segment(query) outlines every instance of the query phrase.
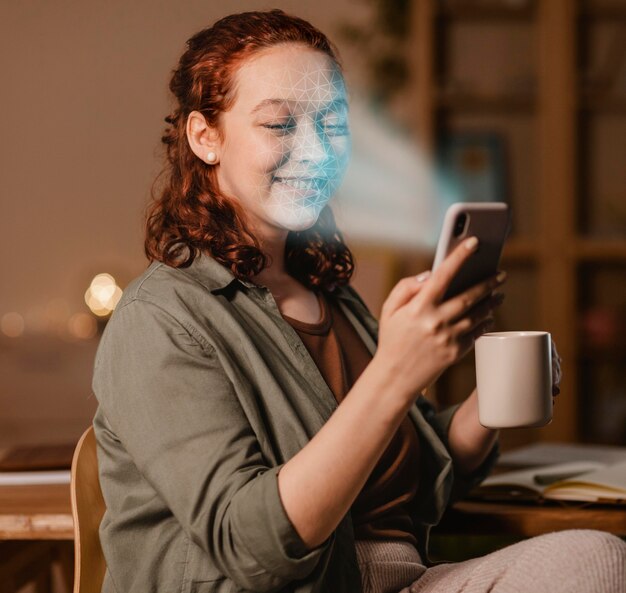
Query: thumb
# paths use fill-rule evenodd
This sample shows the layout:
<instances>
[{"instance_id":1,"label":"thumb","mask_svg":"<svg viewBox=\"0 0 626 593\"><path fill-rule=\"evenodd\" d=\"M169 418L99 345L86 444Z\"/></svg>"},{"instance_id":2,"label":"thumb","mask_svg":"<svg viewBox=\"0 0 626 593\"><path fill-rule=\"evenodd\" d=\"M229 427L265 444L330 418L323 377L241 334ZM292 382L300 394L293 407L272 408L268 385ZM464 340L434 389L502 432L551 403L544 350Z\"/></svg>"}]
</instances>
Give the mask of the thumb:
<instances>
[{"instance_id":1,"label":"thumb","mask_svg":"<svg viewBox=\"0 0 626 593\"><path fill-rule=\"evenodd\" d=\"M416 276L412 276L401 279L393 288L382 306L381 317L386 317L392 314L407 303L417 294L418 294L430 276L430 271L425 271Z\"/></svg>"}]
</instances>

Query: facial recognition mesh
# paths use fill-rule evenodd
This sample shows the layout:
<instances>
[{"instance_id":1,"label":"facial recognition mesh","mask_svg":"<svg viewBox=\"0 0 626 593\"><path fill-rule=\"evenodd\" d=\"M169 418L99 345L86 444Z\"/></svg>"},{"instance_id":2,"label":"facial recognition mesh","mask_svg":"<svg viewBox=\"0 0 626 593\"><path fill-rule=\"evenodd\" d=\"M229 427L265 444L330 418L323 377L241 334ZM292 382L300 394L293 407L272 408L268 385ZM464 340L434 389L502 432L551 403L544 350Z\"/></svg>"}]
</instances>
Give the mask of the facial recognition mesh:
<instances>
[{"instance_id":1,"label":"facial recognition mesh","mask_svg":"<svg viewBox=\"0 0 626 593\"><path fill-rule=\"evenodd\" d=\"M350 154L350 137L348 123L348 108L343 78L335 68L318 68L310 67L303 70L285 69L273 94L262 106L264 126L272 136L273 141L265 145L263 156L266 171L270 173L270 185L268 193L266 174L259 180L259 198L267 215L280 225L291 230L302 230L312 226L339 186L347 166Z\"/></svg>"}]
</instances>

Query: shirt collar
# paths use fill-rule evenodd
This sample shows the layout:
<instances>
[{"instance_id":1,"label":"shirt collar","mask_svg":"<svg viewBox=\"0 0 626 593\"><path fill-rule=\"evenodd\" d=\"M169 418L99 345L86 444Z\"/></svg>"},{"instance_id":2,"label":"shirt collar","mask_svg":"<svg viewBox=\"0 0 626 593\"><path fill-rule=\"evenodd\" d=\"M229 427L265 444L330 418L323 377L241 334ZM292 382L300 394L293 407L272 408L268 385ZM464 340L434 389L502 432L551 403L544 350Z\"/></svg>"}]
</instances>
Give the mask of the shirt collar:
<instances>
[{"instance_id":1,"label":"shirt collar","mask_svg":"<svg viewBox=\"0 0 626 593\"><path fill-rule=\"evenodd\" d=\"M231 271L205 252L200 252L195 258L191 265L181 270L193 278L214 294L227 288L232 285L238 289L241 285L254 289L264 289L266 288L247 280L239 279ZM352 294L350 289L345 286L339 286L331 293L338 298L360 304L359 298Z\"/></svg>"},{"instance_id":2,"label":"shirt collar","mask_svg":"<svg viewBox=\"0 0 626 593\"><path fill-rule=\"evenodd\" d=\"M234 283L241 284L251 288L258 288L259 286L247 280L239 280L229 269L222 265L212 257L204 252L199 252L191 264L187 267L180 269L185 273L193 278L213 293L224 289Z\"/></svg>"}]
</instances>

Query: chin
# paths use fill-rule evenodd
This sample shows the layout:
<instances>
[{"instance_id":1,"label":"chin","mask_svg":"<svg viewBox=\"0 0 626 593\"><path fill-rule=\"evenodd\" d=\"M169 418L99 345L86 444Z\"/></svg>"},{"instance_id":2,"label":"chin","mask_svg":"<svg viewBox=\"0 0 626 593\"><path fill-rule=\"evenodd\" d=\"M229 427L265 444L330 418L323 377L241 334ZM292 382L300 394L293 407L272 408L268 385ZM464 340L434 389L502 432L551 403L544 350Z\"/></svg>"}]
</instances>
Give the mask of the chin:
<instances>
[{"instance_id":1,"label":"chin","mask_svg":"<svg viewBox=\"0 0 626 593\"><path fill-rule=\"evenodd\" d=\"M315 217L315 219L311 220L296 222L286 222L282 225L287 229L294 232L300 232L305 231L309 229L314 226L317 221L318 217Z\"/></svg>"},{"instance_id":2,"label":"chin","mask_svg":"<svg viewBox=\"0 0 626 593\"><path fill-rule=\"evenodd\" d=\"M286 210L280 207L270 208L267 211L269 220L273 221L277 225L287 230L297 232L305 231L315 225L319 217L321 210L317 208L313 209L306 209L303 213L302 208L297 214Z\"/></svg>"},{"instance_id":3,"label":"chin","mask_svg":"<svg viewBox=\"0 0 626 593\"><path fill-rule=\"evenodd\" d=\"M320 215L314 215L316 216L302 218L298 220L292 219L284 219L280 221L281 226L291 231L298 232L306 231L315 225Z\"/></svg>"}]
</instances>

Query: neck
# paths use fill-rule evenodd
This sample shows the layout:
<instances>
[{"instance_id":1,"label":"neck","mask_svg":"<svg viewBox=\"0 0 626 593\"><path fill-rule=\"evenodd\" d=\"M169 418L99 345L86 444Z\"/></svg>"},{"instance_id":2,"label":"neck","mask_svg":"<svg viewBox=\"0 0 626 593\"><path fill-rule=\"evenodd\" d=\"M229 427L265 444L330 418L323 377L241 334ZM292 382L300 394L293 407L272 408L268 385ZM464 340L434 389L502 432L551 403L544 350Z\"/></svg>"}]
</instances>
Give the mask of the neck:
<instances>
[{"instance_id":1,"label":"neck","mask_svg":"<svg viewBox=\"0 0 626 593\"><path fill-rule=\"evenodd\" d=\"M288 232L285 231L270 237L267 236L259 237L261 248L271 259L271 263L252 279L255 283L266 286L271 289L274 286L280 285L285 280L288 275L285 266L285 252L286 240Z\"/></svg>"}]
</instances>

